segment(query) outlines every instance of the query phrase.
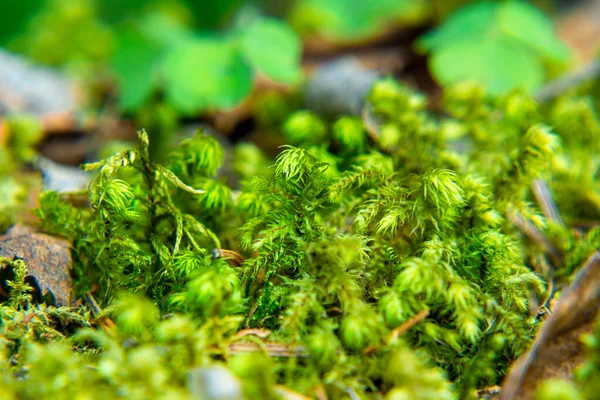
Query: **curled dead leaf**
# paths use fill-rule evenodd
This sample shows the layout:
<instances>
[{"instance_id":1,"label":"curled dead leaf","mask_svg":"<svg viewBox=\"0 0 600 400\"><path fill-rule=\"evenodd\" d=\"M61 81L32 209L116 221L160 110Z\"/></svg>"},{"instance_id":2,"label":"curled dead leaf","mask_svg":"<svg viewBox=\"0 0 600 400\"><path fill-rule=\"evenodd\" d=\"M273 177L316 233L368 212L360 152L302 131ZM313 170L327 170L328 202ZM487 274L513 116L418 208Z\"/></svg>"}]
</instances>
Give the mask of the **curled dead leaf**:
<instances>
[{"instance_id":1,"label":"curled dead leaf","mask_svg":"<svg viewBox=\"0 0 600 400\"><path fill-rule=\"evenodd\" d=\"M583 345L581 341L582 336L592 331L594 322L597 317L600 304L600 253L596 253L588 259L572 285L566 289L554 308L552 314L545 322L530 351L522 355L513 366L502 387L501 399L509 400L518 399L529 399L533 398L539 384L544 380L551 378L571 379L574 369L583 362Z\"/></svg>"}]
</instances>

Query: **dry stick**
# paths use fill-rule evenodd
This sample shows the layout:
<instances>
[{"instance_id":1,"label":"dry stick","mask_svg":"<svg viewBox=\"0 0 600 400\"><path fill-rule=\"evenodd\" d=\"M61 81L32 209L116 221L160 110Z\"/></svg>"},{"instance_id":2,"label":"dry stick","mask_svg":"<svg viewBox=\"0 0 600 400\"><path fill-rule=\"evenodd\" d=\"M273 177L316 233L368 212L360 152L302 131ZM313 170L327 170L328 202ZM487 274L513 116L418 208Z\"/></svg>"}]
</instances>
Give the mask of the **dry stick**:
<instances>
[{"instance_id":1,"label":"dry stick","mask_svg":"<svg viewBox=\"0 0 600 400\"><path fill-rule=\"evenodd\" d=\"M398 327L392 330L388 336L387 341L388 343L396 339L408 330L415 326L418 323L428 316L430 312L429 309L424 309L416 315Z\"/></svg>"},{"instance_id":2,"label":"dry stick","mask_svg":"<svg viewBox=\"0 0 600 400\"><path fill-rule=\"evenodd\" d=\"M244 261L244 259L241 255L234 251L225 249L213 249L212 252L213 259L223 258L232 266L238 267L242 265Z\"/></svg>"},{"instance_id":3,"label":"dry stick","mask_svg":"<svg viewBox=\"0 0 600 400\"><path fill-rule=\"evenodd\" d=\"M373 117L371 111L371 106L367 104L363 108L361 113L361 117L366 131L369 137L372 139L378 150L385 154L390 155L393 153L390 150L381 145L380 140L380 134L379 129L376 122Z\"/></svg>"},{"instance_id":4,"label":"dry stick","mask_svg":"<svg viewBox=\"0 0 600 400\"><path fill-rule=\"evenodd\" d=\"M346 393L347 393L351 400L360 400L360 398L354 390L354 389L348 386L345 389Z\"/></svg>"},{"instance_id":5,"label":"dry stick","mask_svg":"<svg viewBox=\"0 0 600 400\"><path fill-rule=\"evenodd\" d=\"M564 225L563 219L553 198L550 190L546 182L540 179L535 179L532 184L532 189L535 197L542 211L547 218L552 221L560 225Z\"/></svg>"},{"instance_id":6,"label":"dry stick","mask_svg":"<svg viewBox=\"0 0 600 400\"><path fill-rule=\"evenodd\" d=\"M558 268L562 263L562 256L558 250L535 225L530 222L525 220L519 213L512 213L508 215L509 220L520 230L533 241L540 245L548 255L553 264L554 268Z\"/></svg>"},{"instance_id":7,"label":"dry stick","mask_svg":"<svg viewBox=\"0 0 600 400\"><path fill-rule=\"evenodd\" d=\"M21 322L21 324L26 325L30 322L37 313L36 312L32 312L25 316Z\"/></svg>"},{"instance_id":8,"label":"dry stick","mask_svg":"<svg viewBox=\"0 0 600 400\"><path fill-rule=\"evenodd\" d=\"M326 392L322 384L318 384L313 391L317 399L318 400L329 400Z\"/></svg>"},{"instance_id":9,"label":"dry stick","mask_svg":"<svg viewBox=\"0 0 600 400\"><path fill-rule=\"evenodd\" d=\"M492 386L481 389L479 389L475 391L475 396L478 398L492 398L492 396L496 396L501 393L501 387L497 385Z\"/></svg>"},{"instance_id":10,"label":"dry stick","mask_svg":"<svg viewBox=\"0 0 600 400\"><path fill-rule=\"evenodd\" d=\"M239 331L233 335L233 339L237 339L250 335L255 336L259 338L264 339L270 335L271 331L270 330L262 329L242 329L244 330Z\"/></svg>"},{"instance_id":11,"label":"dry stick","mask_svg":"<svg viewBox=\"0 0 600 400\"><path fill-rule=\"evenodd\" d=\"M294 391L282 385L276 385L275 387L275 391L282 399L289 400L311 400L311 398L304 395L300 393Z\"/></svg>"},{"instance_id":12,"label":"dry stick","mask_svg":"<svg viewBox=\"0 0 600 400\"><path fill-rule=\"evenodd\" d=\"M85 303L89 309L92 315L107 333L112 333L116 327L113 321L107 316L102 314L102 310L91 293L92 292L86 292L83 297Z\"/></svg>"},{"instance_id":13,"label":"dry stick","mask_svg":"<svg viewBox=\"0 0 600 400\"><path fill-rule=\"evenodd\" d=\"M234 343L229 345L228 346L228 350L233 354L258 352L265 351L268 356L275 357L289 358L290 357L311 357L303 346L297 346L280 343L266 343L261 346L253 343Z\"/></svg>"},{"instance_id":14,"label":"dry stick","mask_svg":"<svg viewBox=\"0 0 600 400\"><path fill-rule=\"evenodd\" d=\"M416 315L391 331L383 345L389 344L394 340L413 327L429 315L429 309L424 309ZM363 350L363 354L366 356L370 356L374 354L377 350L377 345L371 345Z\"/></svg>"},{"instance_id":15,"label":"dry stick","mask_svg":"<svg viewBox=\"0 0 600 400\"><path fill-rule=\"evenodd\" d=\"M543 103L551 100L557 96L563 93L567 90L587 81L594 79L600 75L600 61L595 61L585 66L580 70L562 77L549 83L536 92L534 96L537 100Z\"/></svg>"}]
</instances>

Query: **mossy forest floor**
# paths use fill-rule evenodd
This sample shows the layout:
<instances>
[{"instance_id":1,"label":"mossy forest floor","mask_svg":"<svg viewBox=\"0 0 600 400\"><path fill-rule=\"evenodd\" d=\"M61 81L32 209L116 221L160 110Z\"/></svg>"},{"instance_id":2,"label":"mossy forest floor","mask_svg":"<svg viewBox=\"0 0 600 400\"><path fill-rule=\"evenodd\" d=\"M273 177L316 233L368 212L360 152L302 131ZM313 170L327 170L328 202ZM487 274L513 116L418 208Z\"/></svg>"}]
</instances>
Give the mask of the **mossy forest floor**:
<instances>
[{"instance_id":1,"label":"mossy forest floor","mask_svg":"<svg viewBox=\"0 0 600 400\"><path fill-rule=\"evenodd\" d=\"M407 28L402 49L387 41L393 32L372 32L396 5L389 1L363 25L348 20L329 41L303 44L316 50L301 61L303 42L288 23L269 17L242 28L253 13L244 12L229 33L210 39L199 37L196 25L177 19L188 1L175 8L152 9L129 25L106 22L94 13L96 2L54 2L22 40L42 62L69 66L85 76L83 91L92 105L67 115L44 109L44 118L4 110L0 90L0 399L207 399L333 399L597 399L600 392L600 118L600 80L545 87L546 91L504 90L509 85L537 88L568 51L541 12L522 2L483 2L417 42L433 61L460 58L461 51L446 51L456 38L491 36L500 53L530 49L521 65L488 75L490 60L446 63L432 63L434 77L446 87L438 88L427 72L423 57L409 52L417 33ZM30 78L3 81L22 84L31 106L78 104L66 81L49 79L45 72L2 50L0 70L10 64ZM387 78L343 60L300 84L302 75L349 46L364 64L379 62L402 79ZM450 84L465 66L484 76L496 95L474 83ZM485 16L481 34L452 30L470 15ZM316 18L302 7L288 20L308 29ZM65 38L74 39L60 52L37 51ZM303 2L345 15L335 2ZM360 40L343 41L350 32L375 45L362 50ZM541 41L523 33L535 22ZM121 43L108 67L111 39ZM429 21L430 14L407 14L407 19ZM432 12L428 2L415 2L421 12ZM88 49L90 31L99 45ZM597 76L599 67L594 63L587 78Z\"/></svg>"},{"instance_id":2,"label":"mossy forest floor","mask_svg":"<svg viewBox=\"0 0 600 400\"><path fill-rule=\"evenodd\" d=\"M426 97L386 78L376 83L367 98L367 117L346 116L329 121L305 110L290 113L282 125L287 143L273 161L255 144L241 143L225 151L213 136L201 131L177 145L160 163L153 160L148 133L139 131L137 145L82 168L95 173L87 191L73 193L43 192L35 212L37 233L15 226L0 241L3 270L0 341L2 398L242 398L364 398L419 399L468 398L501 383L515 359L528 350L564 291L599 245L600 201L597 178L600 124L593 111L594 99L587 94L564 96L543 105L521 92L490 99L477 86L461 85L445 90L439 112L428 111ZM598 353L581 350L587 360L572 382L544 382L547 399L564 390L574 398L588 398L597 382ZM17 201L28 180L5 179L3 219L6 229L27 206ZM29 129L25 121L10 120L10 129ZM240 182L234 189L222 172L236 175ZM590 349L597 348L597 336L585 336ZM15 158L28 147L20 144L10 150Z\"/></svg>"}]
</instances>

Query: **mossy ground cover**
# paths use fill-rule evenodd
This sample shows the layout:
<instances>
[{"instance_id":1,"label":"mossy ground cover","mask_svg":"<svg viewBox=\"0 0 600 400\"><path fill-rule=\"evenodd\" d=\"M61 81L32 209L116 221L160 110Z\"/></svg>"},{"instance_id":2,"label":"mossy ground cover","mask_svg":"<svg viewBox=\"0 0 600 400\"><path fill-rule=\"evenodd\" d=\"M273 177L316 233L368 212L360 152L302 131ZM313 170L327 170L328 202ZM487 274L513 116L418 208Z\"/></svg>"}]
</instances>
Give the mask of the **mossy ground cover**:
<instances>
[{"instance_id":1,"label":"mossy ground cover","mask_svg":"<svg viewBox=\"0 0 600 400\"><path fill-rule=\"evenodd\" d=\"M582 227L581 222L600 220L599 169L600 126L591 95L576 93L542 105L518 90L502 97L487 97L479 86L464 84L446 89L438 111L428 110L428 98L389 78L376 83L367 98L367 118L346 116L330 121L304 110L291 111L282 129L288 143L273 160L254 144L238 144L233 165L224 165L224 150L213 137L201 131L177 145L161 164L152 159L148 134L140 130L136 146L82 168L96 173L85 194L41 193L36 213L39 231L68 240L72 245L74 299L88 299L62 308L35 301L26 280L27 266L22 260L0 258L3 268L12 271L0 304L0 392L4 398L165 398L211 398L197 372L224 368L238 381L246 398L341 398L438 399L469 398L478 389L501 383L512 362L529 348L544 319L542 310L600 245L599 227ZM0 221L5 229L14 221L24 183L12 181ZM589 396L598 365L594 354L587 363L581 390L569 385L572 396ZM531 188L545 186L560 217L556 218ZM15 164L26 158L27 143L5 148ZM234 169L242 182L235 189L219 172L223 168ZM597 335L588 338L588 346L597 353Z\"/></svg>"}]
</instances>

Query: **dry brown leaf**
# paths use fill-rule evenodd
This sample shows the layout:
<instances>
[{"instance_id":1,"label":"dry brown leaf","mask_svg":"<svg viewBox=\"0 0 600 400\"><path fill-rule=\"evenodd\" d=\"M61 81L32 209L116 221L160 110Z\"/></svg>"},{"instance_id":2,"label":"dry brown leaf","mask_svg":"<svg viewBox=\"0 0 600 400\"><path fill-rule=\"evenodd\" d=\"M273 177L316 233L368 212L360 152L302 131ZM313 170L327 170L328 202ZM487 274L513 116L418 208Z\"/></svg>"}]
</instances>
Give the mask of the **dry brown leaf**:
<instances>
[{"instance_id":1,"label":"dry brown leaf","mask_svg":"<svg viewBox=\"0 0 600 400\"><path fill-rule=\"evenodd\" d=\"M50 294L53 298L56 306L67 306L71 305L72 283L70 273L72 266L69 241L56 238L45 234L37 233L31 228L23 225L14 225L6 234L0 237L0 256L12 259L21 259L27 264L28 274L26 278L36 291L35 296L40 299Z\"/></svg>"},{"instance_id":2,"label":"dry brown leaf","mask_svg":"<svg viewBox=\"0 0 600 400\"><path fill-rule=\"evenodd\" d=\"M509 400L518 399L532 399L536 390L541 381L551 378L571 379L573 370L583 362L583 346L580 339L583 334L591 333L600 305L600 253L595 253L587 261L573 284L566 289L554 308L552 314L545 322L531 350L521 356L513 366L502 387L501 399Z\"/></svg>"}]
</instances>

